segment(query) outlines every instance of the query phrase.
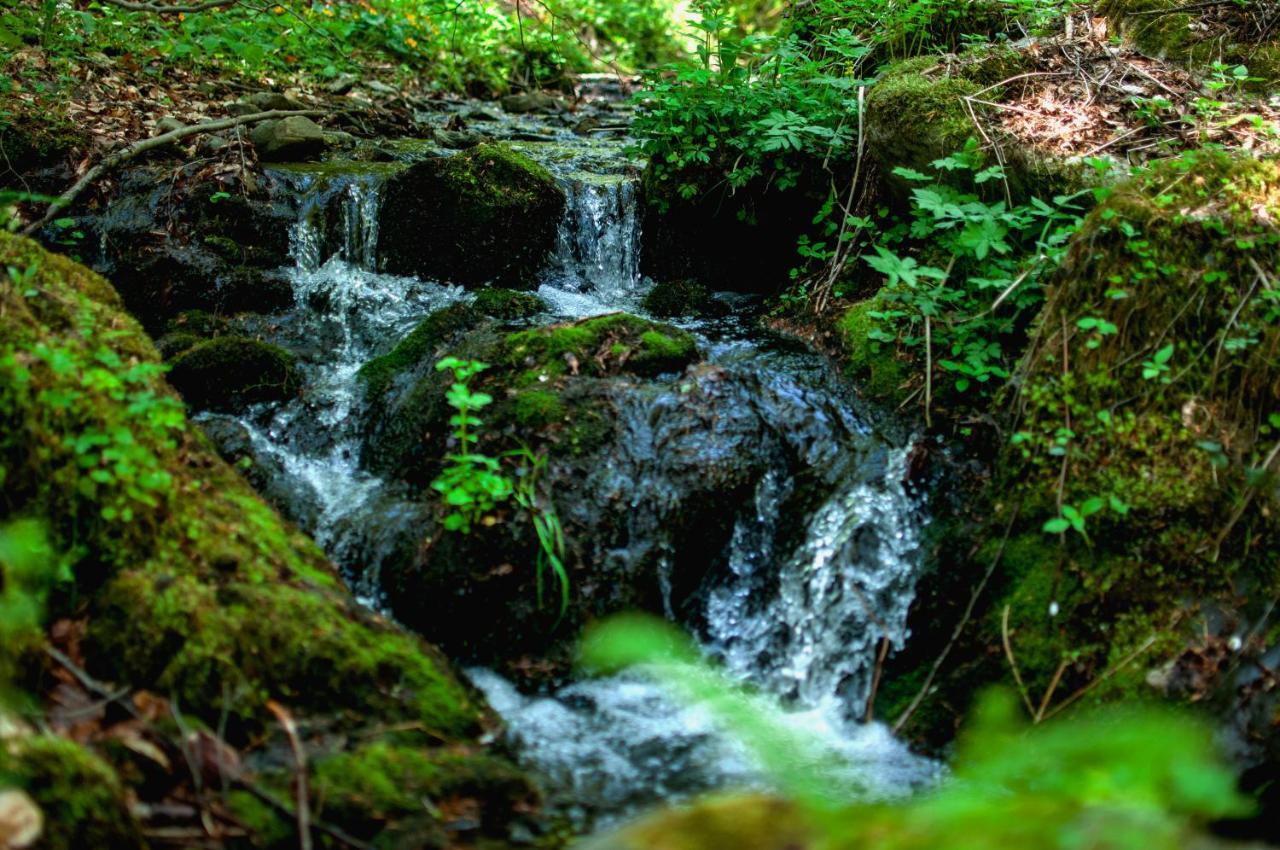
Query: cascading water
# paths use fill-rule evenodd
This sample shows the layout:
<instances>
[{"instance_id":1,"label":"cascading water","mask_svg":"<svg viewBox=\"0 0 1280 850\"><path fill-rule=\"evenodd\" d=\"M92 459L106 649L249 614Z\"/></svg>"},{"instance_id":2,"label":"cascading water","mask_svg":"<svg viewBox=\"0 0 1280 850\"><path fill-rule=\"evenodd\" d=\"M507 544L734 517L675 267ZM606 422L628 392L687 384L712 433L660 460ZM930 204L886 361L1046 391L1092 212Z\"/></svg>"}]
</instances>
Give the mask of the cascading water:
<instances>
[{"instance_id":1,"label":"cascading water","mask_svg":"<svg viewBox=\"0 0 1280 850\"><path fill-rule=\"evenodd\" d=\"M879 724L860 724L879 642L902 646L916 565L921 506L904 483L908 447L885 440L857 413L839 379L820 356L770 342L733 317L687 325L704 347L705 370L660 392L630 395L616 410L624 437L590 485L603 497L629 500L628 545L606 555L626 559L657 551L665 571L678 559L663 531L673 466L696 470L725 451L728 420L750 418L752 441L746 449L763 468L745 510L734 505L728 546L707 567L700 585L676 598L673 575L663 572L667 613L696 634L705 650L792 726L815 739L840 765L830 778L835 792L891 796L932 780L937 766L914 757ZM297 305L287 316L273 318L272 336L301 355L306 388L295 400L247 409L239 419L260 455L274 462L292 497L286 508L342 566L364 598L376 599L378 565L398 538L397 529L422 522L424 507L359 467L358 368L392 346L428 312L468 297L461 289L375 271L379 189L396 164L280 169L296 205L291 278ZM749 756L703 707L673 703L660 686L636 673L578 681L552 694L526 695L492 671L476 669L469 674L508 723L511 742L523 763L545 778L552 799L587 829L651 804L713 788L767 783ZM622 309L636 311L647 286L639 271L638 180L620 142L573 142L517 145L553 171L569 198L556 250L539 291L557 318L569 319ZM701 430L691 434L681 398L694 386L719 407Z\"/></svg>"}]
</instances>

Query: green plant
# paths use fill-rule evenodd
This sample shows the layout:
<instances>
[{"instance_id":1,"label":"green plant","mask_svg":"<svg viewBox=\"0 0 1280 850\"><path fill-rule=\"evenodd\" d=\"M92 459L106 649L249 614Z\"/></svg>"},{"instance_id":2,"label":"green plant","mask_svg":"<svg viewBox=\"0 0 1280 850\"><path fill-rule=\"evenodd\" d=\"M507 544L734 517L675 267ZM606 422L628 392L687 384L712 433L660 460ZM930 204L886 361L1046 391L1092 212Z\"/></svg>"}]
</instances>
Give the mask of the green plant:
<instances>
[{"instance_id":1,"label":"green plant","mask_svg":"<svg viewBox=\"0 0 1280 850\"><path fill-rule=\"evenodd\" d=\"M804 845L829 850L875 847L887 850L1006 850L1010 848L1071 847L1080 850L1178 850L1191 844L1210 820L1248 813L1252 805L1236 791L1234 776L1218 756L1210 732L1181 714L1142 706L1085 712L1029 726L1019 718L1018 700L1006 691L993 691L981 699L959 741L950 774L934 788L904 800L885 803L859 802L824 770L822 756L814 754L812 740L783 725L775 711L745 694L703 660L690 640L664 623L636 616L616 618L588 632L583 643L583 660L600 671L638 665L672 689L678 698L706 707L753 753L777 789L795 805L808 838Z\"/></svg>"},{"instance_id":2,"label":"green plant","mask_svg":"<svg viewBox=\"0 0 1280 850\"><path fill-rule=\"evenodd\" d=\"M922 352L926 370L936 367L954 376L953 387L958 392L997 385L1009 376L1012 359L1018 356L1028 323L1043 300L1040 278L1057 265L1080 218L1079 195L1053 197L1051 204L1035 197L1025 204L1010 206L1006 200L986 200L980 192L988 185L998 185L1005 175L1000 167L984 167L975 142L964 150L932 163L933 175L906 168L895 169L896 176L914 183L910 220L886 227L865 263L885 277L880 297L886 308L869 314L880 323L873 338ZM1113 325L1084 321L1087 330L1103 335L1114 332ZM966 178L972 189L957 188L957 175Z\"/></svg>"},{"instance_id":3,"label":"green plant","mask_svg":"<svg viewBox=\"0 0 1280 850\"><path fill-rule=\"evenodd\" d=\"M501 473L500 461L476 450L479 437L475 430L483 423L473 414L492 403L492 395L471 391L470 380L489 367L486 363L447 357L436 364L437 371L450 370L455 380L446 394L447 403L457 411L449 419L459 451L447 455L448 464L430 485L441 494L446 511L443 522L445 529L469 533L473 525L512 495L514 490L511 480Z\"/></svg>"}]
</instances>

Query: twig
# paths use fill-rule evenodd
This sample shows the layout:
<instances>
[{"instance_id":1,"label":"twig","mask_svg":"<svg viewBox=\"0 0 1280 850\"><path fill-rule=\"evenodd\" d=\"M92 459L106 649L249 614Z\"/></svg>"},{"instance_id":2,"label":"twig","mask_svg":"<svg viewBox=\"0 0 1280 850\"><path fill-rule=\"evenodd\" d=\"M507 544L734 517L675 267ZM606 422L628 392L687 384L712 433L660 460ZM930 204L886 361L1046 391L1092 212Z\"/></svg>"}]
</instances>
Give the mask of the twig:
<instances>
[{"instance_id":1,"label":"twig","mask_svg":"<svg viewBox=\"0 0 1280 850\"><path fill-rule=\"evenodd\" d=\"M1036 712L1032 705L1013 652L1009 636L1008 625L1010 610L1010 605L1006 604L1002 613L1001 627L1003 648L1010 666L1020 694L1029 716L1035 718Z\"/></svg>"},{"instance_id":2,"label":"twig","mask_svg":"<svg viewBox=\"0 0 1280 850\"><path fill-rule=\"evenodd\" d=\"M885 660L891 643L887 636L882 636L879 643L879 648L863 719L863 723L870 723L874 717L874 706Z\"/></svg>"},{"instance_id":3,"label":"twig","mask_svg":"<svg viewBox=\"0 0 1280 850\"><path fill-rule=\"evenodd\" d=\"M218 8L223 8L238 5L241 0L208 0L204 2L191 5L173 5L144 2L135 2L135 0L102 0L102 2L131 11L138 11L162 14L191 14Z\"/></svg>"},{"instance_id":4,"label":"twig","mask_svg":"<svg viewBox=\"0 0 1280 850\"><path fill-rule=\"evenodd\" d=\"M296 820L299 836L299 850L312 850L312 839L311 835L307 762L305 748L299 736L294 719L284 706L274 700L267 700L266 707L278 720L288 739L295 759Z\"/></svg>"},{"instance_id":5,"label":"twig","mask_svg":"<svg viewBox=\"0 0 1280 850\"><path fill-rule=\"evenodd\" d=\"M321 110L271 110L243 116L222 119L185 126L160 135L141 140L110 155L89 170L69 189L53 201L42 218L26 226L22 231L23 235L31 235L55 216L58 211L68 206L91 184L103 174L146 152L194 135L228 129L245 124L294 116L322 115Z\"/></svg>"},{"instance_id":6,"label":"twig","mask_svg":"<svg viewBox=\"0 0 1280 850\"><path fill-rule=\"evenodd\" d=\"M1156 641L1158 633L1153 632L1144 643L1095 679L1076 691L1051 711L1044 715L1043 720L1049 720L1078 700L1094 688L1114 675L1148 650Z\"/></svg>"},{"instance_id":7,"label":"twig","mask_svg":"<svg viewBox=\"0 0 1280 850\"><path fill-rule=\"evenodd\" d=\"M1064 658L1060 662L1040 702L1039 707L1033 718L1033 723L1038 723L1042 720L1056 690L1061 681L1063 675L1069 665L1069 660Z\"/></svg>"}]
</instances>

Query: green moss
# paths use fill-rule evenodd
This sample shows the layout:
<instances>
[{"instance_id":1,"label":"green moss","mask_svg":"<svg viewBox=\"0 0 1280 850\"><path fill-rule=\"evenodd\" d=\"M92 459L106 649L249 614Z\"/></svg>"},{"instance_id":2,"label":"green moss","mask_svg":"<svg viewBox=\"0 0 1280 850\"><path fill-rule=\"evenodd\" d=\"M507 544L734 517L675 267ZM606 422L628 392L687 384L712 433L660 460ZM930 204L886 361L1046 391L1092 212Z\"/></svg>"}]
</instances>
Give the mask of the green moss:
<instances>
[{"instance_id":1,"label":"green moss","mask_svg":"<svg viewBox=\"0 0 1280 850\"><path fill-rule=\"evenodd\" d=\"M1104 0L1097 10L1107 18L1111 31L1120 34L1146 55L1178 62L1206 72L1217 61L1232 66L1243 63L1257 79L1247 84L1263 93L1273 88L1280 65L1280 47L1273 35L1258 42L1252 22L1247 24L1240 33L1224 30L1213 20L1206 26L1201 17L1212 12L1211 8L1185 4L1177 0Z\"/></svg>"},{"instance_id":2,"label":"green moss","mask_svg":"<svg viewBox=\"0 0 1280 850\"><path fill-rule=\"evenodd\" d=\"M435 650L354 606L316 545L283 523L210 448L164 380L155 350L137 323L122 312L116 292L101 277L20 237L0 233L0 264L37 269L22 293L6 277L0 284L0 517L33 516L47 522L57 548L71 555L82 614L90 627L83 648L95 676L181 695L184 711L215 724L226 711L234 720L230 732L244 736L272 722L261 706L275 697L297 711L414 722L452 738L473 732L483 712ZM66 435L102 435L107 443L80 443ZM114 458L123 451L130 466L122 470Z\"/></svg>"},{"instance_id":3,"label":"green moss","mask_svg":"<svg viewBox=\"0 0 1280 850\"><path fill-rule=\"evenodd\" d=\"M506 321L511 321L530 318L546 310L548 306L543 299L530 293L498 288L480 290L473 303L474 309L487 316Z\"/></svg>"},{"instance_id":4,"label":"green moss","mask_svg":"<svg viewBox=\"0 0 1280 850\"><path fill-rule=\"evenodd\" d=\"M686 279L679 279L656 284L646 296L642 304L646 312L661 318L669 318L685 316L705 316L715 312L717 305L709 288L697 281Z\"/></svg>"},{"instance_id":5,"label":"green moss","mask_svg":"<svg viewBox=\"0 0 1280 850\"><path fill-rule=\"evenodd\" d=\"M949 74L936 57L926 56L895 63L884 70L875 84L869 89L866 100L867 122L866 127L869 150L887 172L900 166L926 172L931 162L963 148L965 142L976 133L963 98L976 95L983 86L965 77Z\"/></svg>"},{"instance_id":6,"label":"green moss","mask_svg":"<svg viewBox=\"0 0 1280 850\"><path fill-rule=\"evenodd\" d=\"M364 364L356 376L363 383L370 398L383 396L397 376L413 370L443 355L441 347L460 332L471 329L481 320L480 310L467 304L456 304L433 312L419 323L393 350Z\"/></svg>"},{"instance_id":7,"label":"green moss","mask_svg":"<svg viewBox=\"0 0 1280 850\"><path fill-rule=\"evenodd\" d=\"M83 848L141 848L145 846L139 826L129 811L125 791L114 771L97 756L71 740L51 735L35 735L9 738L0 743L0 776L14 782L26 791L44 814L44 829L38 846L47 850L79 850Z\"/></svg>"},{"instance_id":8,"label":"green moss","mask_svg":"<svg viewBox=\"0 0 1280 850\"><path fill-rule=\"evenodd\" d=\"M296 391L299 384L292 355L280 347L254 339L235 336L221 336L194 346L175 357L171 363L170 380L192 407L214 409L235 409L247 404L284 399Z\"/></svg>"},{"instance_id":9,"label":"green moss","mask_svg":"<svg viewBox=\"0 0 1280 850\"><path fill-rule=\"evenodd\" d=\"M898 358L893 349L869 337L878 325L870 313L884 308L873 298L855 304L844 313L837 325L846 355L846 370L859 384L860 389L870 398L896 405L908 394L912 378L912 365Z\"/></svg>"},{"instance_id":10,"label":"green moss","mask_svg":"<svg viewBox=\"0 0 1280 850\"><path fill-rule=\"evenodd\" d=\"M722 795L702 799L688 806L669 808L652 813L616 831L588 839L580 845L581 850L649 850L656 847L665 850L721 850L726 847L741 850L776 850L780 848L807 848L815 846L817 839L813 822L804 812L791 803L757 795Z\"/></svg>"},{"instance_id":11,"label":"green moss","mask_svg":"<svg viewBox=\"0 0 1280 850\"><path fill-rule=\"evenodd\" d=\"M440 809L456 799L484 797L484 811L490 820L485 826L493 827L504 823L517 808L537 801L538 794L525 777L504 760L467 751L431 752L383 741L317 762L312 786L318 811L355 825L357 834L368 835L391 833L415 832L430 841L432 831L443 837Z\"/></svg>"},{"instance_id":12,"label":"green moss","mask_svg":"<svg viewBox=\"0 0 1280 850\"><path fill-rule=\"evenodd\" d=\"M1023 675L1044 687L1063 657L1075 660L1062 686L1068 690L1126 660L1125 668L1107 676L1110 693L1141 691L1145 670L1179 653L1189 616L1203 600L1230 600L1241 582L1269 596L1280 592L1280 539L1274 489L1252 478L1274 443L1268 422L1280 397L1280 329L1266 300L1251 295L1258 270L1280 267L1280 167L1276 162L1198 152L1165 162L1120 187L1083 225L1054 281L1022 369L1020 439L1001 458L1000 499L1021 505L1029 535L1053 541L1056 554L1022 557L1020 541L1005 569ZM1080 506L1094 498L1105 506L1086 520L1087 538L1071 531L1060 541L1037 530L1062 504ZM1106 321L1115 331L1104 335L1079 326L1083 319ZM1150 365L1165 346L1172 346L1164 371ZM1240 506L1235 523L1223 506ZM1045 611L1050 601L1059 604L1056 618Z\"/></svg>"},{"instance_id":13,"label":"green moss","mask_svg":"<svg viewBox=\"0 0 1280 850\"><path fill-rule=\"evenodd\" d=\"M574 372L585 374L609 374L619 372L653 375L680 370L697 357L696 343L691 335L676 328L651 322L624 313L617 313L568 324L534 329L509 335L505 341L503 358L505 363L523 370L514 383L519 387Z\"/></svg>"},{"instance_id":14,"label":"green moss","mask_svg":"<svg viewBox=\"0 0 1280 850\"><path fill-rule=\"evenodd\" d=\"M489 143L452 156L425 160L389 181L384 198L379 250L385 270L476 286L489 284L515 288L532 288L555 243L557 224L565 202L564 192L547 169L505 144Z\"/></svg>"},{"instance_id":15,"label":"green moss","mask_svg":"<svg viewBox=\"0 0 1280 850\"><path fill-rule=\"evenodd\" d=\"M528 389L517 393L512 401L515 419L520 426L526 428L534 428L564 420L566 413L566 408L558 395L554 392L537 389Z\"/></svg>"}]
</instances>

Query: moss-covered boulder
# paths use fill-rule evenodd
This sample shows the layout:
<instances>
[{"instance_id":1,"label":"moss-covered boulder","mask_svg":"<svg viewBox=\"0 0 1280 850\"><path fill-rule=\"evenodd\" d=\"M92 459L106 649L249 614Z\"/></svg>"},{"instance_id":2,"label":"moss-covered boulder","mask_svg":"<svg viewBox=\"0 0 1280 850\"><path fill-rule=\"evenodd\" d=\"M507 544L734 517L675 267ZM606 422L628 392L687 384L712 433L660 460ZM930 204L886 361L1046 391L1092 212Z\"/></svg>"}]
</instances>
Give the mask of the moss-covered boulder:
<instances>
[{"instance_id":1,"label":"moss-covered boulder","mask_svg":"<svg viewBox=\"0 0 1280 850\"><path fill-rule=\"evenodd\" d=\"M977 100L999 102L1005 89L997 84L1018 76L1031 68L1031 54L1008 47L975 48L957 56L922 56L893 63L882 69L867 94L865 124L867 151L879 167L891 201L902 203L914 184L893 174L893 170L901 167L928 174L934 173L932 162L962 151L972 139L981 143L980 152L992 165L1002 161L1009 191L1017 201L1032 196L1046 197L1083 188L1089 177L1081 165L1036 150L1027 140L1011 138L992 125L980 130L975 123L986 115L987 106ZM1002 147L1000 160L989 151L993 138ZM944 173L949 180L969 180L968 173Z\"/></svg>"},{"instance_id":2,"label":"moss-covered boulder","mask_svg":"<svg viewBox=\"0 0 1280 850\"><path fill-rule=\"evenodd\" d=\"M477 753L476 738L492 720L486 708L436 649L356 604L316 545L282 522L211 449L165 381L154 347L105 280L68 259L44 251L28 240L0 233L0 264L34 270L20 290L8 277L0 285L0 517L36 517L48 527L57 550L65 553L75 583L51 601L51 617L72 617L86 625L78 649L95 679L172 696L188 722L222 730L233 746L268 736L277 728L268 701L287 706L305 729L328 736L315 751L341 751L349 740L378 741L382 729L413 728L418 748L452 744Z\"/></svg>"},{"instance_id":3,"label":"moss-covered boulder","mask_svg":"<svg viewBox=\"0 0 1280 850\"><path fill-rule=\"evenodd\" d=\"M425 323L434 347L420 347L413 364L397 356L399 371L378 381L384 395L369 398L365 462L380 474L398 482L430 510L420 519L387 532L397 536L396 555L383 561L379 579L396 616L458 656L497 666L525 679L567 672L574 637L585 622L623 609L662 611L689 603L728 545L739 510L745 510L771 465L803 465L795 399L784 394L760 400L759 375L699 362L694 338L679 329L622 313L511 332L488 320L439 337L440 314ZM490 365L469 381L471 390L493 398L476 416L474 450L496 460L498 470L525 489L478 518L467 533L446 530L441 521L448 512L433 484L457 446L447 397L454 377L433 367L445 354ZM559 555L568 579L566 607L561 611L561 585L546 560L534 518L552 510L565 543ZM365 374L382 375L385 366L377 361ZM811 496L814 490L796 487L796 498Z\"/></svg>"},{"instance_id":4,"label":"moss-covered boulder","mask_svg":"<svg viewBox=\"0 0 1280 850\"><path fill-rule=\"evenodd\" d=\"M499 288L484 289L476 295L473 306L481 314L505 321L513 321L532 318L549 307L544 300L531 293Z\"/></svg>"},{"instance_id":5,"label":"moss-covered boulder","mask_svg":"<svg viewBox=\"0 0 1280 850\"><path fill-rule=\"evenodd\" d=\"M1103 0L1097 11L1106 18L1110 32L1119 35L1146 55L1179 63L1205 74L1217 62L1228 66L1245 65L1253 78L1246 84L1263 92L1271 91L1280 72L1280 41L1263 10L1265 4L1250 2L1227 4L1189 4L1173 0Z\"/></svg>"},{"instance_id":6,"label":"moss-covered boulder","mask_svg":"<svg viewBox=\"0 0 1280 850\"><path fill-rule=\"evenodd\" d=\"M570 323L502 334L487 324L475 306L460 304L439 310L427 317L390 352L365 364L358 374L366 390L366 441L364 460L374 469L423 485L437 471L441 455L426 448L447 437L451 412L444 395L452 379L434 369L434 364L447 354L491 364L481 383L500 389L497 415L514 429L560 423L576 405L565 400L562 391L567 378L608 378L621 374L652 376L681 370L698 356L694 338L680 330L621 313ZM585 453L597 447L608 427L599 413L580 409L561 441L574 452ZM569 394L578 397L579 387L572 387ZM586 403L589 391L576 400Z\"/></svg>"},{"instance_id":7,"label":"moss-covered boulder","mask_svg":"<svg viewBox=\"0 0 1280 850\"><path fill-rule=\"evenodd\" d=\"M970 643L942 685L931 692L924 709L962 710L975 684L1009 676L1009 656L1015 659L1030 702L1050 712L1075 698L1102 699L1159 692L1205 702L1231 687L1223 675L1235 653L1262 653L1280 637L1273 625L1246 628L1280 592L1280 516L1277 512L1277 434L1280 430L1280 332L1271 277L1280 260L1280 163L1208 151L1167 161L1125 184L1085 220L1054 280L1019 372L1012 440L999 459L987 511L985 544L928 582L948 582L947 572L977 581L990 568L993 577L972 621ZM914 674L893 672L881 702L891 712L910 701L968 599L961 589L919 619L922 654ZM1255 730L1257 742L1275 731Z\"/></svg>"},{"instance_id":8,"label":"moss-covered boulder","mask_svg":"<svg viewBox=\"0 0 1280 850\"><path fill-rule=\"evenodd\" d=\"M131 813L125 788L113 768L84 747L68 739L52 735L21 734L0 739L0 787L15 786L24 790L43 813L43 826L37 847L43 850L79 850L83 848L117 848L127 850L146 847L141 828Z\"/></svg>"},{"instance_id":9,"label":"moss-covered boulder","mask_svg":"<svg viewBox=\"0 0 1280 850\"><path fill-rule=\"evenodd\" d=\"M557 227L565 204L564 193L548 170L507 146L491 142L453 156L424 161L391 179L387 184L381 212L378 250L380 265L386 272L415 275L470 286L489 284L519 289L532 287L556 242Z\"/></svg>"},{"instance_id":10,"label":"moss-covered boulder","mask_svg":"<svg viewBox=\"0 0 1280 850\"><path fill-rule=\"evenodd\" d=\"M829 840L797 806L776 798L744 795L714 797L697 801L685 807L664 809L640 818L634 822L587 840L580 845L580 850L714 850L731 847L747 850L805 850L820 846L830 846Z\"/></svg>"},{"instance_id":11,"label":"moss-covered boulder","mask_svg":"<svg viewBox=\"0 0 1280 850\"><path fill-rule=\"evenodd\" d=\"M239 409L248 404L284 399L293 394L299 385L293 356L282 348L262 341L238 336L222 336L193 345L172 359L169 379L192 408L224 410Z\"/></svg>"},{"instance_id":12,"label":"moss-covered boulder","mask_svg":"<svg viewBox=\"0 0 1280 850\"><path fill-rule=\"evenodd\" d=\"M872 399L897 408L912 391L913 363L902 358L896 348L872 337L878 323L872 314L885 308L874 296L846 308L837 323L838 341L845 355L844 360L847 373L857 382L860 392Z\"/></svg>"},{"instance_id":13,"label":"moss-covered boulder","mask_svg":"<svg viewBox=\"0 0 1280 850\"><path fill-rule=\"evenodd\" d=\"M715 300L710 288L697 281L686 279L658 282L646 295L642 303L643 308L649 313L660 318L695 317L708 317L723 313L723 306Z\"/></svg>"},{"instance_id":14,"label":"moss-covered boulder","mask_svg":"<svg viewBox=\"0 0 1280 850\"><path fill-rule=\"evenodd\" d=\"M19 97L8 97L0 111L0 186L21 187L28 191L57 194L64 190L68 180L73 178L73 154L90 149L92 141L85 129L69 119L65 113L65 104L57 106L47 103L30 103Z\"/></svg>"}]
</instances>

